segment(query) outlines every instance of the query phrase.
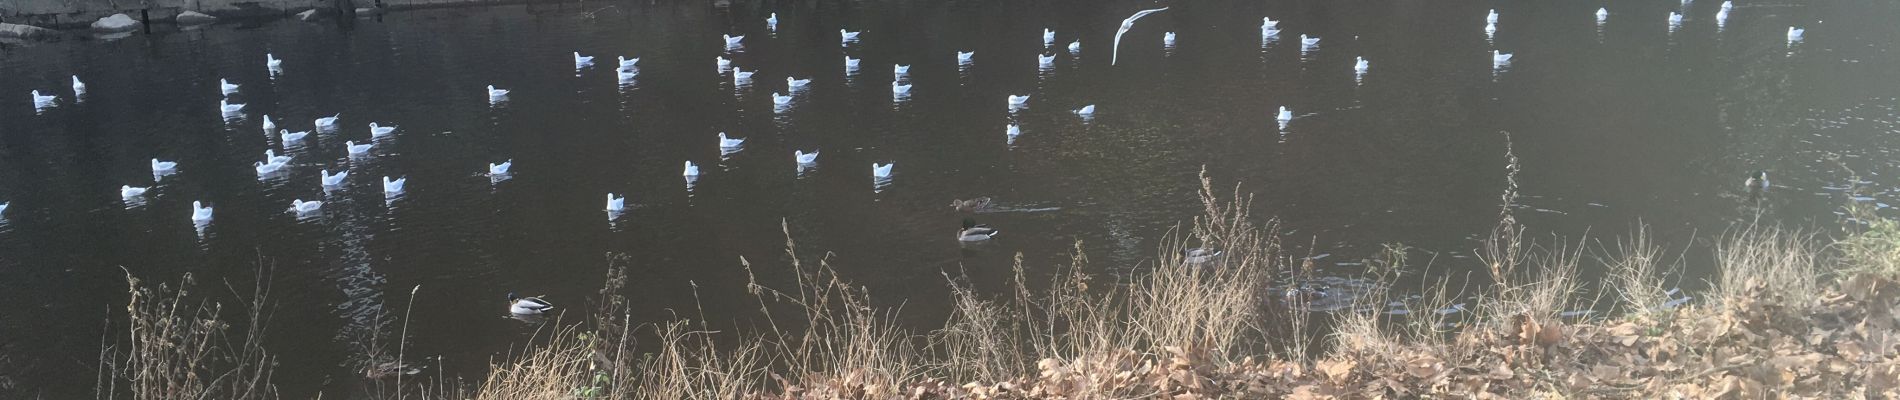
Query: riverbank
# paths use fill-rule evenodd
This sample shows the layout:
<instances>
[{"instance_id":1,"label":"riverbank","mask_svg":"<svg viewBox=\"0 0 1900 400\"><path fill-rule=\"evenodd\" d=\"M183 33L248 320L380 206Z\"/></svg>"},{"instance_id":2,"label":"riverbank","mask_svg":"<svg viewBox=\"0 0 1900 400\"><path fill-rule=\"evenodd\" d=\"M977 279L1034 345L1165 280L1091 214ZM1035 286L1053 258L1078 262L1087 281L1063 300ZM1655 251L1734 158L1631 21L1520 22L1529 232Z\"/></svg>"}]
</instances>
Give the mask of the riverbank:
<instances>
[{"instance_id":1,"label":"riverbank","mask_svg":"<svg viewBox=\"0 0 1900 400\"><path fill-rule=\"evenodd\" d=\"M599 297L556 318L528 347L494 363L491 373L474 381L416 375L399 341L365 360L363 379L378 382L388 395L459 399L676 398L997 398L1759 398L1769 396L1816 398L1890 397L1900 393L1900 362L1893 310L1900 306L1900 222L1872 217L1869 210L1852 210L1869 223L1831 239L1774 227L1741 227L1716 239L1711 287L1687 297L1667 289L1665 275L1681 259L1662 250L1641 231L1599 247L1529 243L1507 207L1481 250L1492 284L1461 295L1430 284L1414 296L1397 296L1396 274L1417 269L1411 249L1396 244L1368 262L1367 277L1380 286L1350 311L1303 313L1304 294L1272 291L1268 285L1283 271L1299 276L1311 271L1280 249L1275 221L1256 222L1240 190L1224 199L1204 180L1201 195L1207 210L1161 254L1183 254L1186 247L1220 248L1222 255L1204 260L1172 255L1141 276L1114 278L1078 251L1045 286L1030 283L1019 261L1011 294L975 293L964 276L945 272L956 312L938 331L908 332L893 322L898 310L871 306L873 297L831 268L826 259L803 255L787 235L785 265L746 264L746 274L795 274L797 288L749 287L768 323L749 331L713 331L698 316L658 322L629 320L625 266L611 265ZM179 308L184 303L132 280L133 334L106 355L101 382L131 398L274 398L266 342L222 327L215 314ZM1611 270L1601 285L1580 281L1578 267L1593 259ZM1437 310L1468 300L1468 313L1388 312L1395 301L1412 310ZM157 346L166 343L234 343L226 346ZM250 306L252 320L268 307L260 300ZM1608 317L1580 316L1572 310L1598 310Z\"/></svg>"},{"instance_id":2,"label":"riverbank","mask_svg":"<svg viewBox=\"0 0 1900 400\"><path fill-rule=\"evenodd\" d=\"M100 19L123 14L143 25L160 24L174 24L191 25L221 22L287 19L319 20L333 18L353 18L360 15L421 9L543 3L576 2L572 0L150 0L132 3L109 0L17 0L0 3L0 38L43 40L58 36L29 29L58 30L98 29L93 24ZM33 31L33 35L13 34Z\"/></svg>"}]
</instances>

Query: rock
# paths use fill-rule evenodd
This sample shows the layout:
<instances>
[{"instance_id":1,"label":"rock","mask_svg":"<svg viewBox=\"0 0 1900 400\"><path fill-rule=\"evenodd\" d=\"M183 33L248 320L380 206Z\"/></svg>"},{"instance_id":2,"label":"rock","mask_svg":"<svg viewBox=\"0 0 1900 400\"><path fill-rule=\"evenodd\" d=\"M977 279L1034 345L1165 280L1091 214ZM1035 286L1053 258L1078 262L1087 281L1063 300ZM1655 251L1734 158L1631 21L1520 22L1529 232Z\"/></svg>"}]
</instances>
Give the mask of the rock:
<instances>
[{"instance_id":1,"label":"rock","mask_svg":"<svg viewBox=\"0 0 1900 400\"><path fill-rule=\"evenodd\" d=\"M213 23L217 21L216 17L194 11L185 11L180 13L176 17L176 21L181 24L192 25Z\"/></svg>"},{"instance_id":2,"label":"rock","mask_svg":"<svg viewBox=\"0 0 1900 400\"><path fill-rule=\"evenodd\" d=\"M322 16L318 9L311 9L300 13L296 14L299 20L308 22L309 21L315 21L321 19Z\"/></svg>"},{"instance_id":3,"label":"rock","mask_svg":"<svg viewBox=\"0 0 1900 400\"><path fill-rule=\"evenodd\" d=\"M4 23L0 23L0 38L10 38L32 40L44 40L56 38L59 32L53 30L30 25Z\"/></svg>"},{"instance_id":4,"label":"rock","mask_svg":"<svg viewBox=\"0 0 1900 400\"><path fill-rule=\"evenodd\" d=\"M114 14L110 16L103 17L91 24L91 28L97 31L110 32L120 32L134 30L141 24L139 22L124 14Z\"/></svg>"}]
</instances>

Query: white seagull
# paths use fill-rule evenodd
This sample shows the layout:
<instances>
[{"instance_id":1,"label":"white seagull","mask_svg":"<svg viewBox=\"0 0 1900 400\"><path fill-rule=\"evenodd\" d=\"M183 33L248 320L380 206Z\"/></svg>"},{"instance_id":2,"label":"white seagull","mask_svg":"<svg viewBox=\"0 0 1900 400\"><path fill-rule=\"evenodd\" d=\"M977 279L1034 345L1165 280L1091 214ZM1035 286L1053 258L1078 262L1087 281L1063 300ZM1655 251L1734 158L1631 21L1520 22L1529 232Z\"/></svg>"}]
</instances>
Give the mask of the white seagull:
<instances>
[{"instance_id":1,"label":"white seagull","mask_svg":"<svg viewBox=\"0 0 1900 400\"><path fill-rule=\"evenodd\" d=\"M911 65L894 65L893 67L894 75L902 76L907 75L910 69Z\"/></svg>"},{"instance_id":2,"label":"white seagull","mask_svg":"<svg viewBox=\"0 0 1900 400\"><path fill-rule=\"evenodd\" d=\"M85 95L86 91L86 86L75 74L71 78L73 91L74 91L75 96Z\"/></svg>"},{"instance_id":3,"label":"white seagull","mask_svg":"<svg viewBox=\"0 0 1900 400\"><path fill-rule=\"evenodd\" d=\"M897 81L892 81L892 91L894 95L907 95L910 91L913 85L907 84L902 84Z\"/></svg>"},{"instance_id":4,"label":"white seagull","mask_svg":"<svg viewBox=\"0 0 1900 400\"><path fill-rule=\"evenodd\" d=\"M617 70L623 72L635 70L637 64L640 60L640 58L632 58L630 59L623 56L617 56Z\"/></svg>"},{"instance_id":5,"label":"white seagull","mask_svg":"<svg viewBox=\"0 0 1900 400\"><path fill-rule=\"evenodd\" d=\"M494 163L490 163L488 166L489 175L504 175L509 174L512 166L512 160L510 159L498 164Z\"/></svg>"},{"instance_id":6,"label":"white seagull","mask_svg":"<svg viewBox=\"0 0 1900 400\"><path fill-rule=\"evenodd\" d=\"M1118 58L1119 45L1121 41L1122 36L1132 28L1134 22L1141 18L1154 13L1167 10L1167 6L1155 9L1142 10L1123 20L1115 35L1112 52L1111 61L1111 65L1115 65ZM1166 42L1172 43L1172 33L1168 33Z\"/></svg>"},{"instance_id":7,"label":"white seagull","mask_svg":"<svg viewBox=\"0 0 1900 400\"><path fill-rule=\"evenodd\" d=\"M1008 95L1007 100L1007 104L1011 109L1015 109L1024 107L1029 99L1031 95Z\"/></svg>"},{"instance_id":8,"label":"white seagull","mask_svg":"<svg viewBox=\"0 0 1900 400\"><path fill-rule=\"evenodd\" d=\"M844 67L848 74L850 72L855 72L860 67L862 59L851 58L850 56L845 56Z\"/></svg>"},{"instance_id":9,"label":"white seagull","mask_svg":"<svg viewBox=\"0 0 1900 400\"><path fill-rule=\"evenodd\" d=\"M1494 50L1494 55L1493 59L1494 63L1494 67L1501 67L1509 64L1514 54L1510 53L1502 53L1498 50Z\"/></svg>"},{"instance_id":10,"label":"white seagull","mask_svg":"<svg viewBox=\"0 0 1900 400\"><path fill-rule=\"evenodd\" d=\"M1052 54L1039 54L1038 57L1038 62L1039 66L1046 67L1052 66L1056 57Z\"/></svg>"},{"instance_id":11,"label":"white seagull","mask_svg":"<svg viewBox=\"0 0 1900 400\"><path fill-rule=\"evenodd\" d=\"M267 66L269 69L276 70L282 68L282 60L277 58L271 53L267 53Z\"/></svg>"},{"instance_id":12,"label":"white seagull","mask_svg":"<svg viewBox=\"0 0 1900 400\"><path fill-rule=\"evenodd\" d=\"M406 184L406 177L393 179L388 176L382 176L382 185L386 196L393 196L398 195L404 192L404 188Z\"/></svg>"},{"instance_id":13,"label":"white seagull","mask_svg":"<svg viewBox=\"0 0 1900 400\"><path fill-rule=\"evenodd\" d=\"M1607 19L1609 15L1607 8L1599 8L1595 14L1597 22L1601 24L1608 20Z\"/></svg>"},{"instance_id":14,"label":"white seagull","mask_svg":"<svg viewBox=\"0 0 1900 400\"><path fill-rule=\"evenodd\" d=\"M246 106L240 103L234 104L224 100L220 100L220 111L225 115L235 114L241 111Z\"/></svg>"},{"instance_id":15,"label":"white seagull","mask_svg":"<svg viewBox=\"0 0 1900 400\"><path fill-rule=\"evenodd\" d=\"M1176 32L1167 32L1164 34L1163 43L1164 47L1171 48L1175 46L1176 36Z\"/></svg>"},{"instance_id":16,"label":"white seagull","mask_svg":"<svg viewBox=\"0 0 1900 400\"><path fill-rule=\"evenodd\" d=\"M683 174L682 174L689 182L697 179L700 174L700 170L697 165L690 161L685 161L684 165Z\"/></svg>"},{"instance_id":17,"label":"white seagull","mask_svg":"<svg viewBox=\"0 0 1900 400\"><path fill-rule=\"evenodd\" d=\"M340 117L340 113L339 113L332 116L319 118L315 120L314 126L320 129L329 128L334 128L337 122Z\"/></svg>"},{"instance_id":18,"label":"white seagull","mask_svg":"<svg viewBox=\"0 0 1900 400\"><path fill-rule=\"evenodd\" d=\"M841 41L845 43L853 42L858 40L861 33L861 31L857 32L848 31L844 29L840 29L841 35Z\"/></svg>"},{"instance_id":19,"label":"white seagull","mask_svg":"<svg viewBox=\"0 0 1900 400\"><path fill-rule=\"evenodd\" d=\"M349 155L367 155L373 146L373 143L367 143L359 145L352 141L346 141L346 148Z\"/></svg>"},{"instance_id":20,"label":"white seagull","mask_svg":"<svg viewBox=\"0 0 1900 400\"><path fill-rule=\"evenodd\" d=\"M1011 123L1006 128L1006 138L1008 142L1013 143L1015 139L1021 135L1020 127L1016 124Z\"/></svg>"},{"instance_id":21,"label":"white seagull","mask_svg":"<svg viewBox=\"0 0 1900 400\"><path fill-rule=\"evenodd\" d=\"M777 92L772 93L773 101L775 105L786 105L790 104L793 100L793 96L789 95L783 95Z\"/></svg>"},{"instance_id":22,"label":"white seagull","mask_svg":"<svg viewBox=\"0 0 1900 400\"><path fill-rule=\"evenodd\" d=\"M281 156L276 155L274 149L267 149L265 152L265 163L284 164L288 162L292 159L292 156L287 155Z\"/></svg>"},{"instance_id":23,"label":"white seagull","mask_svg":"<svg viewBox=\"0 0 1900 400\"><path fill-rule=\"evenodd\" d=\"M770 15L766 20L769 29L776 31L776 26L779 21L775 12L770 14Z\"/></svg>"},{"instance_id":24,"label":"white seagull","mask_svg":"<svg viewBox=\"0 0 1900 400\"><path fill-rule=\"evenodd\" d=\"M492 85L487 85L487 93L491 100L505 98L509 95L510 91L506 89L500 89Z\"/></svg>"},{"instance_id":25,"label":"white seagull","mask_svg":"<svg viewBox=\"0 0 1900 400\"><path fill-rule=\"evenodd\" d=\"M574 62L576 69L584 68L593 65L594 56L584 56L578 52L573 52Z\"/></svg>"},{"instance_id":26,"label":"white seagull","mask_svg":"<svg viewBox=\"0 0 1900 400\"><path fill-rule=\"evenodd\" d=\"M1277 116L1277 121L1284 124L1292 120L1294 116L1290 109L1285 106L1280 106Z\"/></svg>"},{"instance_id":27,"label":"white seagull","mask_svg":"<svg viewBox=\"0 0 1900 400\"><path fill-rule=\"evenodd\" d=\"M193 201L192 205L193 209L192 215L191 217L192 221L201 223L208 222L212 219L213 213L212 207L203 206L201 201ZM1 210L5 207L0 207Z\"/></svg>"},{"instance_id":28,"label":"white seagull","mask_svg":"<svg viewBox=\"0 0 1900 400\"><path fill-rule=\"evenodd\" d=\"M349 174L349 170L340 170L337 174L333 175L326 169L320 171L321 175L321 184L325 187L334 187L339 186L342 184Z\"/></svg>"},{"instance_id":29,"label":"white seagull","mask_svg":"<svg viewBox=\"0 0 1900 400\"><path fill-rule=\"evenodd\" d=\"M739 47L742 43L745 36L733 36L729 35L723 35L724 41L728 49Z\"/></svg>"},{"instance_id":30,"label":"white seagull","mask_svg":"<svg viewBox=\"0 0 1900 400\"><path fill-rule=\"evenodd\" d=\"M624 210L625 198L624 196L615 196L612 192L608 193L607 192L606 211L613 212L619 212Z\"/></svg>"},{"instance_id":31,"label":"white seagull","mask_svg":"<svg viewBox=\"0 0 1900 400\"><path fill-rule=\"evenodd\" d=\"M718 69L722 71L729 69L732 65L732 60L724 58L723 56L716 56L716 61Z\"/></svg>"},{"instance_id":32,"label":"white seagull","mask_svg":"<svg viewBox=\"0 0 1900 400\"><path fill-rule=\"evenodd\" d=\"M1487 23L1494 23L1498 22L1499 14L1495 9L1491 9L1488 13L1486 20Z\"/></svg>"},{"instance_id":33,"label":"white seagull","mask_svg":"<svg viewBox=\"0 0 1900 400\"><path fill-rule=\"evenodd\" d=\"M1788 29L1787 34L1787 39L1790 44L1803 41L1805 29L1790 26Z\"/></svg>"},{"instance_id":34,"label":"white seagull","mask_svg":"<svg viewBox=\"0 0 1900 400\"><path fill-rule=\"evenodd\" d=\"M1271 17L1263 17L1263 22L1261 28L1263 37L1277 36L1279 32L1277 26L1280 21L1273 20Z\"/></svg>"},{"instance_id":35,"label":"white seagull","mask_svg":"<svg viewBox=\"0 0 1900 400\"><path fill-rule=\"evenodd\" d=\"M147 187L134 187L127 185L122 185L121 192L122 199L129 200L143 196L148 189Z\"/></svg>"},{"instance_id":36,"label":"white seagull","mask_svg":"<svg viewBox=\"0 0 1900 400\"><path fill-rule=\"evenodd\" d=\"M1073 54L1079 52L1081 49L1081 44L1079 39L1067 45L1068 51Z\"/></svg>"},{"instance_id":37,"label":"white seagull","mask_svg":"<svg viewBox=\"0 0 1900 400\"><path fill-rule=\"evenodd\" d=\"M394 132L398 128L395 126L381 126L377 123L373 122L369 124L370 132L373 137L377 137L386 136Z\"/></svg>"},{"instance_id":38,"label":"white seagull","mask_svg":"<svg viewBox=\"0 0 1900 400\"><path fill-rule=\"evenodd\" d=\"M280 137L282 141L287 144L290 143L301 142L309 133L310 131L292 132L285 129L280 131Z\"/></svg>"},{"instance_id":39,"label":"white seagull","mask_svg":"<svg viewBox=\"0 0 1900 400\"><path fill-rule=\"evenodd\" d=\"M874 162L873 165L873 177L877 180L889 180L892 176L892 170L895 162L887 164L882 164Z\"/></svg>"},{"instance_id":40,"label":"white seagull","mask_svg":"<svg viewBox=\"0 0 1900 400\"><path fill-rule=\"evenodd\" d=\"M810 84L812 80L808 78L806 79L797 79L788 76L786 79L788 88L788 91L794 91L805 88Z\"/></svg>"},{"instance_id":41,"label":"white seagull","mask_svg":"<svg viewBox=\"0 0 1900 400\"><path fill-rule=\"evenodd\" d=\"M1365 58L1361 56L1356 58L1356 62L1354 68L1356 74L1361 75L1365 74L1369 68L1369 62Z\"/></svg>"},{"instance_id":42,"label":"white seagull","mask_svg":"<svg viewBox=\"0 0 1900 400\"><path fill-rule=\"evenodd\" d=\"M1045 46L1053 45L1055 41L1055 32L1051 29L1045 28L1042 34L1042 38Z\"/></svg>"},{"instance_id":43,"label":"white seagull","mask_svg":"<svg viewBox=\"0 0 1900 400\"><path fill-rule=\"evenodd\" d=\"M231 83L225 79L220 79L220 84L221 94L228 96L238 92L240 85Z\"/></svg>"},{"instance_id":44,"label":"white seagull","mask_svg":"<svg viewBox=\"0 0 1900 400\"><path fill-rule=\"evenodd\" d=\"M277 130L277 126L274 122L269 115L263 115L262 128L267 135L272 132Z\"/></svg>"},{"instance_id":45,"label":"white seagull","mask_svg":"<svg viewBox=\"0 0 1900 400\"><path fill-rule=\"evenodd\" d=\"M1095 105L1091 104L1082 107L1072 112L1078 115L1086 117L1091 116L1095 110Z\"/></svg>"},{"instance_id":46,"label":"white seagull","mask_svg":"<svg viewBox=\"0 0 1900 400\"><path fill-rule=\"evenodd\" d=\"M796 163L799 165L804 166L815 164L819 154L816 150L810 153L803 152L802 150L795 150L794 158Z\"/></svg>"},{"instance_id":47,"label":"white seagull","mask_svg":"<svg viewBox=\"0 0 1900 400\"><path fill-rule=\"evenodd\" d=\"M270 161L272 162L254 162L254 171L262 178L267 175L275 173L283 169L287 165L283 162Z\"/></svg>"},{"instance_id":48,"label":"white seagull","mask_svg":"<svg viewBox=\"0 0 1900 400\"><path fill-rule=\"evenodd\" d=\"M956 54L957 60L959 64L968 64L972 63L974 51L967 52L961 51L957 51Z\"/></svg>"},{"instance_id":49,"label":"white seagull","mask_svg":"<svg viewBox=\"0 0 1900 400\"><path fill-rule=\"evenodd\" d=\"M739 68L733 68L733 80L735 85L737 85L749 82L751 78L755 73L757 71L745 71Z\"/></svg>"},{"instance_id":50,"label":"white seagull","mask_svg":"<svg viewBox=\"0 0 1900 400\"><path fill-rule=\"evenodd\" d=\"M163 175L175 172L178 163L174 161L162 161L156 158L150 160L150 164L152 171L155 175Z\"/></svg>"},{"instance_id":51,"label":"white seagull","mask_svg":"<svg viewBox=\"0 0 1900 400\"><path fill-rule=\"evenodd\" d=\"M729 138L725 132L721 132L718 134L719 142L719 147L722 149L733 149L743 147L746 138Z\"/></svg>"},{"instance_id":52,"label":"white seagull","mask_svg":"<svg viewBox=\"0 0 1900 400\"><path fill-rule=\"evenodd\" d=\"M322 201L304 201L300 199L295 199L291 204L290 212L297 214L307 214L316 212L320 210L322 206Z\"/></svg>"}]
</instances>

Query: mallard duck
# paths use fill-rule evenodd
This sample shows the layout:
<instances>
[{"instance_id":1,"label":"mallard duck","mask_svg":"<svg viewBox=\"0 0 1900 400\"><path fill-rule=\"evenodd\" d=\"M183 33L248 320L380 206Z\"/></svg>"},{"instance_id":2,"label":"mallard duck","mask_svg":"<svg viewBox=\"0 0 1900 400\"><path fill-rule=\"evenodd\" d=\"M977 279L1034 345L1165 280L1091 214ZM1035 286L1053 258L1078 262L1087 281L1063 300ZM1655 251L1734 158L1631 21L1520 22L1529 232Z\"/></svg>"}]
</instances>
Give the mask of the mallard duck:
<instances>
[{"instance_id":1,"label":"mallard duck","mask_svg":"<svg viewBox=\"0 0 1900 400\"><path fill-rule=\"evenodd\" d=\"M967 200L956 199L952 203L952 208L959 212L968 213L974 213L978 211L988 209L993 200L989 197L979 197Z\"/></svg>"},{"instance_id":2,"label":"mallard duck","mask_svg":"<svg viewBox=\"0 0 1900 400\"><path fill-rule=\"evenodd\" d=\"M1750 191L1766 190L1770 187L1770 183L1764 170L1757 170L1748 176L1745 181L1745 187Z\"/></svg>"},{"instance_id":3,"label":"mallard duck","mask_svg":"<svg viewBox=\"0 0 1900 400\"><path fill-rule=\"evenodd\" d=\"M1184 249L1184 264L1202 264L1211 261L1225 252L1218 249L1201 247L1203 248L1194 248Z\"/></svg>"},{"instance_id":4,"label":"mallard duck","mask_svg":"<svg viewBox=\"0 0 1900 400\"><path fill-rule=\"evenodd\" d=\"M969 242L989 240L994 236L999 233L999 231L986 225L976 223L974 219L970 218L964 218L962 224L962 228L958 233L958 240L965 242Z\"/></svg>"},{"instance_id":5,"label":"mallard duck","mask_svg":"<svg viewBox=\"0 0 1900 400\"><path fill-rule=\"evenodd\" d=\"M514 292L508 292L507 297L510 304L510 310L511 314L520 315L540 315L552 310L555 307L550 303L537 297L520 297Z\"/></svg>"}]
</instances>

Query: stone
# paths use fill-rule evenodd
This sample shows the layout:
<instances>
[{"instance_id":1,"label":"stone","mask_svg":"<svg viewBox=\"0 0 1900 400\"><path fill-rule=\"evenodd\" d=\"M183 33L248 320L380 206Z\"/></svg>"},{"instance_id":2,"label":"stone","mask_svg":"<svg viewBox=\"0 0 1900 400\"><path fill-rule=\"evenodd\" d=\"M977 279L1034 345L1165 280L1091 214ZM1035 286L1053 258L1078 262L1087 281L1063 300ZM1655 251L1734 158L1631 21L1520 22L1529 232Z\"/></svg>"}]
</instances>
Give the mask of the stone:
<instances>
[{"instance_id":1,"label":"stone","mask_svg":"<svg viewBox=\"0 0 1900 400\"><path fill-rule=\"evenodd\" d=\"M0 38L7 38L31 40L47 40L59 37L58 32L50 29L29 25L5 23L0 23Z\"/></svg>"},{"instance_id":2,"label":"stone","mask_svg":"<svg viewBox=\"0 0 1900 400\"><path fill-rule=\"evenodd\" d=\"M180 13L176 17L176 21L181 24L190 25L215 23L218 19L212 16L194 11L185 11Z\"/></svg>"},{"instance_id":3,"label":"stone","mask_svg":"<svg viewBox=\"0 0 1900 400\"><path fill-rule=\"evenodd\" d=\"M140 24L139 22L124 14L114 14L109 16L101 18L91 24L91 28L97 31L108 32L122 32L137 29Z\"/></svg>"},{"instance_id":4,"label":"stone","mask_svg":"<svg viewBox=\"0 0 1900 400\"><path fill-rule=\"evenodd\" d=\"M312 9L296 14L299 20L304 21L316 21L322 18L322 16L318 9Z\"/></svg>"}]
</instances>

